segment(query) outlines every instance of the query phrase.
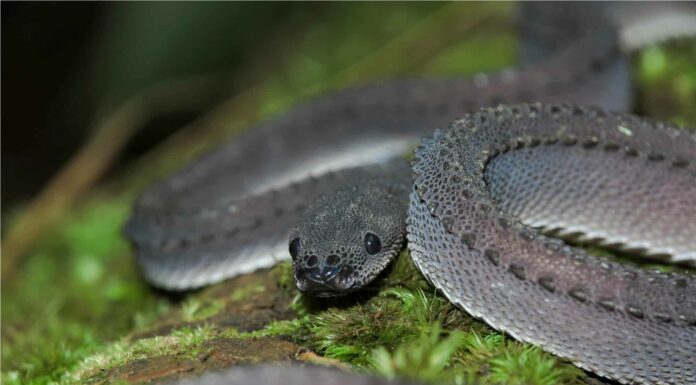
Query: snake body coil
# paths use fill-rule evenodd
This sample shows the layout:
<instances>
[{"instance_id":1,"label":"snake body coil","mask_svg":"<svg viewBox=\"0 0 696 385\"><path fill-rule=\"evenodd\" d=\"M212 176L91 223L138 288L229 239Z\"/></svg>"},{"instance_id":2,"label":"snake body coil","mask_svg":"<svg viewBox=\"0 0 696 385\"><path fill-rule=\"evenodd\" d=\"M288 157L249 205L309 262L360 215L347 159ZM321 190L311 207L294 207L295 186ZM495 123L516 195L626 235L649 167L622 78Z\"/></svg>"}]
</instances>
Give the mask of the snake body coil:
<instances>
[{"instance_id":1,"label":"snake body coil","mask_svg":"<svg viewBox=\"0 0 696 385\"><path fill-rule=\"evenodd\" d=\"M528 5L532 40L530 58L547 55L543 61L520 70L470 79L398 81L343 91L307 104L228 143L142 194L124 231L135 247L138 262L150 283L169 289L186 289L216 282L292 257L297 288L319 295L339 295L361 288L383 270L402 247L405 235L417 268L453 303L517 339L535 344L588 370L624 383L659 384L696 383L696 280L691 276L648 271L598 259L551 236L578 242L597 244L640 255L694 263L696 251L696 136L684 130L624 114L575 105L591 104L618 110L627 108L630 100L625 58L621 55L613 25L596 12L570 12L565 4L548 16L539 4ZM417 148L412 170L398 159L424 137L458 117L450 129L437 131ZM533 101L552 103L516 104L469 113L481 107Z\"/></svg>"},{"instance_id":2,"label":"snake body coil","mask_svg":"<svg viewBox=\"0 0 696 385\"><path fill-rule=\"evenodd\" d=\"M657 215L641 202L622 202L631 205L649 226L668 237L675 232L689 254L695 251L696 211L690 202L696 202L696 138L691 134L662 124L643 121L633 116L560 105L522 105L485 110L458 121L449 130L438 132L416 152L414 185L409 212L409 246L417 266L453 303L518 339L536 344L598 374L624 382L679 384L696 382L696 283L693 277L642 270L605 261L544 235L522 223L495 201L484 179L486 164L501 153L523 148L565 147L579 148L590 158L599 154L631 158L635 164L656 162L675 178L665 186L654 186L654 190L676 189L665 193L676 198L663 204L673 211L671 216ZM599 208L586 213L595 231L639 233L644 223L627 221L614 228L615 223L603 220L601 196L593 195L592 188L575 192L571 200L594 200ZM563 209L562 199L535 202L539 205ZM612 178L622 178L611 170ZM669 158L655 155L669 153Z\"/></svg>"}]
</instances>

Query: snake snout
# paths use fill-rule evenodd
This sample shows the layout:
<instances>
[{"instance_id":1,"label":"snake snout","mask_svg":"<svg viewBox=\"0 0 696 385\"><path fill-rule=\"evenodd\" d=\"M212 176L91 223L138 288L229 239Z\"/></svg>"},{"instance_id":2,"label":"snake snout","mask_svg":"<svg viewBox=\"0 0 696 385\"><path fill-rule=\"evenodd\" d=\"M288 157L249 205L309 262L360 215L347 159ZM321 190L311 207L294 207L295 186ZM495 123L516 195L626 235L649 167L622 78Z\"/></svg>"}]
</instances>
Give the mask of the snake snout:
<instances>
[{"instance_id":1,"label":"snake snout","mask_svg":"<svg viewBox=\"0 0 696 385\"><path fill-rule=\"evenodd\" d=\"M326 265L322 267L316 267L308 269L305 272L306 276L311 280L318 283L323 283L328 284L331 279L335 277L341 270L342 266L330 266Z\"/></svg>"},{"instance_id":2,"label":"snake snout","mask_svg":"<svg viewBox=\"0 0 696 385\"><path fill-rule=\"evenodd\" d=\"M328 284L336 275L340 273L343 267L342 259L339 255L334 254L324 257L317 257L316 255L312 255L305 259L305 262L303 271L307 278L315 282L320 283Z\"/></svg>"},{"instance_id":3,"label":"snake snout","mask_svg":"<svg viewBox=\"0 0 696 385\"><path fill-rule=\"evenodd\" d=\"M299 290L306 293L311 293L316 296L337 296L345 294L350 291L355 281L351 267L342 263L342 259L337 255L331 255L320 259L316 265L310 267L306 266L299 268L296 272L296 285Z\"/></svg>"}]
</instances>

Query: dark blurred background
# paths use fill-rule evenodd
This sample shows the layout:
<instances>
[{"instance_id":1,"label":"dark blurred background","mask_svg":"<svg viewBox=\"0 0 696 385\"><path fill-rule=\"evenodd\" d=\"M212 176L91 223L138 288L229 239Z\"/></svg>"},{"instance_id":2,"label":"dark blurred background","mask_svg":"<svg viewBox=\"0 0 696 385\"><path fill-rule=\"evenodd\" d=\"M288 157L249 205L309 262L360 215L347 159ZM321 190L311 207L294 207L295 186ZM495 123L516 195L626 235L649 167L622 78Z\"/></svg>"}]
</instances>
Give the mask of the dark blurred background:
<instances>
[{"instance_id":1,"label":"dark blurred background","mask_svg":"<svg viewBox=\"0 0 696 385\"><path fill-rule=\"evenodd\" d=\"M300 94L311 94L319 90L351 84L361 80L406 75L467 73L494 68L513 62L509 4L385 3L288 3L98 2L90 3L2 2L2 202L3 218L12 208L22 209L96 132L100 123L114 114L123 103L140 95L149 101L157 99L146 95L158 86L166 98L145 107L153 111L118 153L119 157L100 175L102 179L143 154L171 134L225 100L261 83L267 86L269 78L277 79L263 97L266 108L270 99L276 111L286 107ZM466 48L458 43L466 35ZM179 99L170 100L177 92Z\"/></svg>"},{"instance_id":2,"label":"dark blurred background","mask_svg":"<svg viewBox=\"0 0 696 385\"><path fill-rule=\"evenodd\" d=\"M92 3L2 2L2 198L3 274L14 276L15 260L33 249L46 230L97 194L128 200L151 183L217 143L264 119L280 113L307 98L329 90L395 77L460 76L515 65L516 47L513 19L514 7L509 3L266 3L130 2Z\"/></svg>"},{"instance_id":3,"label":"dark blurred background","mask_svg":"<svg viewBox=\"0 0 696 385\"><path fill-rule=\"evenodd\" d=\"M62 204L63 209L100 181L109 180L115 173L132 170L128 166L184 127L236 97L238 103L216 125L245 126L285 109L308 95L361 82L398 76L463 75L515 65L516 61L516 37L513 3L258 3L130 2L92 3L2 2L2 219L12 219L62 170L70 169L68 162L104 130L105 122L121 117L104 142L113 141L114 159L105 155L104 166L89 170L90 157L72 170L88 169L95 178L78 175L85 189L55 189L51 198L56 202L63 191L69 202ZM681 63L687 68L696 58L693 40L677 47L678 57L658 48L644 49L633 68L641 81L635 111L687 125L695 112L674 107L688 104L694 89L693 72L667 70L668 64ZM146 111L137 118L125 119L117 113L126 106ZM180 163L196 151L182 155L189 143L183 142L168 151L181 156ZM217 128L222 133L211 137L214 143L235 129ZM188 136L190 144L209 134L198 132ZM141 162L140 168L155 168L152 162ZM152 171L154 176L166 175L166 170ZM90 147L98 152L103 143ZM655 91L647 94L645 84ZM112 131L124 131L120 138Z\"/></svg>"},{"instance_id":4,"label":"dark blurred background","mask_svg":"<svg viewBox=\"0 0 696 385\"><path fill-rule=\"evenodd\" d=\"M2 190L3 210L32 196L61 166L90 134L90 130L99 119L108 114L126 98L147 86L168 80L225 71L232 73L261 48L267 46L283 25L301 12L313 12L314 5L291 3L103 3L80 3L2 2ZM136 156L177 126L198 114L206 108L204 103L178 113L176 117L153 123L146 135L128 148L128 156ZM221 98L244 84L229 83L229 88L216 90ZM216 97L208 95L207 103L213 103Z\"/></svg>"}]
</instances>

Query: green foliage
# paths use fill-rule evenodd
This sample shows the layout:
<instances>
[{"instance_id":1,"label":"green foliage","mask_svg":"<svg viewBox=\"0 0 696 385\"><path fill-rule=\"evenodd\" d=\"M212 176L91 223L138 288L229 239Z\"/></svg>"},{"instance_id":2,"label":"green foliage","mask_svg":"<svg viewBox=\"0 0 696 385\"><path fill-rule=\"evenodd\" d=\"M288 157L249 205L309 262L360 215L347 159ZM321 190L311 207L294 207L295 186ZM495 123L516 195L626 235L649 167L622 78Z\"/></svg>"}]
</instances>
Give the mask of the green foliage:
<instances>
[{"instance_id":1,"label":"green foliage","mask_svg":"<svg viewBox=\"0 0 696 385\"><path fill-rule=\"evenodd\" d=\"M471 24L471 30L476 30L480 19L489 19L493 15L506 19L495 26L507 23L511 8L509 4L461 4L421 3L399 4L362 3L337 5L315 22L302 38L296 42L299 55L287 65L279 75L271 77L267 83L270 97L263 101L262 115L274 114L285 109L302 97L318 94L329 89L345 87L371 79L380 79L406 75L442 74L462 74L494 69L514 62L514 45L511 31L499 27L489 35L471 39L458 39L447 44L440 51L430 52L430 48L423 38L438 28L438 21L456 16L458 24ZM415 59L421 55L426 59ZM431 40L432 45L439 42Z\"/></svg>"},{"instance_id":2,"label":"green foliage","mask_svg":"<svg viewBox=\"0 0 696 385\"><path fill-rule=\"evenodd\" d=\"M412 263L408 252L403 252L387 275L377 285L378 291L368 296L352 299L315 300L299 296L294 306L299 319L270 323L264 330L250 335L285 335L327 357L350 363L360 369L389 378L404 377L435 384L458 384L477 381L484 384L525 384L536 385L581 383L583 372L573 366L535 348L509 339L458 309L430 287Z\"/></svg>"},{"instance_id":3,"label":"green foliage","mask_svg":"<svg viewBox=\"0 0 696 385\"><path fill-rule=\"evenodd\" d=\"M641 111L659 119L669 120L684 127L696 128L696 110L694 103L696 96L696 41L690 39L663 45L656 45L645 48L640 53L636 72L642 86L639 95Z\"/></svg>"},{"instance_id":4,"label":"green foliage","mask_svg":"<svg viewBox=\"0 0 696 385\"><path fill-rule=\"evenodd\" d=\"M514 385L549 385L578 382L583 373L580 369L568 364L563 365L559 364L558 360L543 352L539 348L528 346L522 346L515 349L510 349L504 353L490 360L491 369L491 373L487 378L492 383Z\"/></svg>"},{"instance_id":5,"label":"green foliage","mask_svg":"<svg viewBox=\"0 0 696 385\"><path fill-rule=\"evenodd\" d=\"M76 368L61 378L60 384L73 384L99 371L105 370L119 366L131 361L165 355L178 355L184 357L195 357L199 352L199 347L206 341L223 334L223 332L217 331L208 326L193 329L186 327L172 332L166 336L158 336L139 340L133 343L128 342L123 340L109 345L80 363Z\"/></svg>"},{"instance_id":6,"label":"green foliage","mask_svg":"<svg viewBox=\"0 0 696 385\"><path fill-rule=\"evenodd\" d=\"M204 342L220 334L214 330L210 325L204 325L204 326L193 329L188 326L170 333L170 336L175 337L177 340L176 348L180 354L184 354L189 356L194 357L198 354L197 348ZM152 348L149 344L145 343L141 340L136 343L136 345L142 345L150 357L152 356ZM159 354L176 354L176 352L166 351ZM232 329L233 330L227 334L236 334L236 330Z\"/></svg>"},{"instance_id":7,"label":"green foliage","mask_svg":"<svg viewBox=\"0 0 696 385\"><path fill-rule=\"evenodd\" d=\"M502 334L490 331L483 337L478 332L443 331L436 322L430 330L400 346L391 353L384 346L374 350L370 362L373 370L378 374L388 378L398 377L415 379L434 384L463 384L467 383L525 385L579 384L584 372L569 364L563 363L537 348L506 340Z\"/></svg>"},{"instance_id":8,"label":"green foliage","mask_svg":"<svg viewBox=\"0 0 696 385\"><path fill-rule=\"evenodd\" d=\"M43 384L59 379L63 371L100 347L102 343L148 323L166 309L166 303L155 298L136 273L125 242L120 237L120 227L129 209L127 201L99 199L88 203L65 219L45 238L21 268L21 276L3 279L2 302L2 353L3 383L11 384L28 383Z\"/></svg>"},{"instance_id":9,"label":"green foliage","mask_svg":"<svg viewBox=\"0 0 696 385\"><path fill-rule=\"evenodd\" d=\"M260 293L264 292L266 288L263 284L258 284L254 285L250 285L234 291L230 297L232 301L239 301L248 298L254 294Z\"/></svg>"},{"instance_id":10,"label":"green foliage","mask_svg":"<svg viewBox=\"0 0 696 385\"><path fill-rule=\"evenodd\" d=\"M463 345L465 334L459 331L452 332L446 337L442 339L442 331L439 324L435 323L431 325L430 331L400 346L392 354L385 347L379 347L372 352L370 363L375 372L386 378L402 377L422 380L431 383L439 383L450 382L453 378L458 384L462 380L443 370L451 364L454 353Z\"/></svg>"},{"instance_id":11,"label":"green foliage","mask_svg":"<svg viewBox=\"0 0 696 385\"><path fill-rule=\"evenodd\" d=\"M278 263L274 268L279 284L282 290L293 292L291 293L296 294L294 280L292 270L292 264L288 261Z\"/></svg>"},{"instance_id":12,"label":"green foliage","mask_svg":"<svg viewBox=\"0 0 696 385\"><path fill-rule=\"evenodd\" d=\"M208 318L216 314L225 307L222 301L213 299L203 300L196 297L190 297L182 304L180 310L181 320L185 322L192 322Z\"/></svg>"},{"instance_id":13,"label":"green foliage","mask_svg":"<svg viewBox=\"0 0 696 385\"><path fill-rule=\"evenodd\" d=\"M477 381L484 384L520 383L545 385L550 384L579 384L584 372L538 349L509 339L470 317L433 291L412 263L408 252L404 252L397 260L388 275L377 284L377 292L357 299L316 300L298 295L293 306L299 317L294 320L273 322L260 331L243 335L248 337L255 336L280 335L287 336L327 357L350 363L360 369L389 378L402 377L440 384L458 384ZM284 273L291 277L292 271Z\"/></svg>"}]
</instances>

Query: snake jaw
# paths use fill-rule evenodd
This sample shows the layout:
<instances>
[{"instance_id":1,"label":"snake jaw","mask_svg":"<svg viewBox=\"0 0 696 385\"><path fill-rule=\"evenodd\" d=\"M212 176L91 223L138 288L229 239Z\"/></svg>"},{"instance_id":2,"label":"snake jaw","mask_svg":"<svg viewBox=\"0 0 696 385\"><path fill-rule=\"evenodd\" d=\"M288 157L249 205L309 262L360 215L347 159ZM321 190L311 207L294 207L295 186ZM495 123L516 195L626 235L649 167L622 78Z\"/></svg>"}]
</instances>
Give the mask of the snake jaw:
<instances>
[{"instance_id":1,"label":"snake jaw","mask_svg":"<svg viewBox=\"0 0 696 385\"><path fill-rule=\"evenodd\" d=\"M346 295L359 289L356 283L353 269L348 266L345 265L338 267L338 271L325 279L317 276L313 276L308 270L303 268L297 269L295 276L295 280L297 289L302 292L308 294L318 297L337 297Z\"/></svg>"}]
</instances>

